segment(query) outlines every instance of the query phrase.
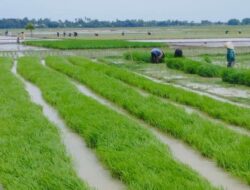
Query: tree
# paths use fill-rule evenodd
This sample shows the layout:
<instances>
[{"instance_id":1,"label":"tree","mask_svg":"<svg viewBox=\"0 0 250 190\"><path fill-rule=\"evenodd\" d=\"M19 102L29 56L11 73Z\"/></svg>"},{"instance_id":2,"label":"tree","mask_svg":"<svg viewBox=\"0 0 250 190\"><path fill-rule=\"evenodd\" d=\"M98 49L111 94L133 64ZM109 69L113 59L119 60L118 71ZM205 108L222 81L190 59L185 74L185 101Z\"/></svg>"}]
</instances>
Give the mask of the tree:
<instances>
[{"instance_id":1,"label":"tree","mask_svg":"<svg viewBox=\"0 0 250 190\"><path fill-rule=\"evenodd\" d=\"M231 19L228 21L228 25L233 25L231 26L240 25L240 21L237 19Z\"/></svg>"},{"instance_id":2,"label":"tree","mask_svg":"<svg viewBox=\"0 0 250 190\"><path fill-rule=\"evenodd\" d=\"M242 20L242 24L245 25L249 25L250 23L250 18L245 18Z\"/></svg>"},{"instance_id":3,"label":"tree","mask_svg":"<svg viewBox=\"0 0 250 190\"><path fill-rule=\"evenodd\" d=\"M32 23L28 23L25 27L25 29L30 31L31 37L33 36L33 32L32 34L33 30L35 30L35 28L33 24Z\"/></svg>"},{"instance_id":4,"label":"tree","mask_svg":"<svg viewBox=\"0 0 250 190\"><path fill-rule=\"evenodd\" d=\"M202 20L201 23L201 25L211 25L213 23L210 21L206 20Z\"/></svg>"}]
</instances>

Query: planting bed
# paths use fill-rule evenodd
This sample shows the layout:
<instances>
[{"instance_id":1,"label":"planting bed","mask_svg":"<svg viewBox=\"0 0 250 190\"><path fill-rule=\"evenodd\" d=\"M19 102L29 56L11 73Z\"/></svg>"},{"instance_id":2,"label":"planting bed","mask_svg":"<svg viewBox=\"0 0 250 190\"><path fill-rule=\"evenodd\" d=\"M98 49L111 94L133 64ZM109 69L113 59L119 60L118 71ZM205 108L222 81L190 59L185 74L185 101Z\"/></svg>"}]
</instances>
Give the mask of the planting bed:
<instances>
[{"instance_id":1,"label":"planting bed","mask_svg":"<svg viewBox=\"0 0 250 190\"><path fill-rule=\"evenodd\" d=\"M54 57L50 57L46 59L48 65L54 69L64 73L88 86L99 94L119 105L137 117L144 120L151 125L160 129L164 132L168 133L175 137L183 140L199 151L204 155L217 161L220 166L248 183L250 182L248 165L249 161L248 159L249 150L248 146L250 139L246 136L236 134L224 126L215 124L205 120L194 114L190 115L186 113L183 109L178 108L170 104L166 104L154 96L146 97L141 95L129 86L116 79L110 77L100 71L96 71L92 67L93 64L86 64L82 63L81 67L70 65L67 60ZM72 57L71 61L75 59Z\"/></svg>"}]
</instances>

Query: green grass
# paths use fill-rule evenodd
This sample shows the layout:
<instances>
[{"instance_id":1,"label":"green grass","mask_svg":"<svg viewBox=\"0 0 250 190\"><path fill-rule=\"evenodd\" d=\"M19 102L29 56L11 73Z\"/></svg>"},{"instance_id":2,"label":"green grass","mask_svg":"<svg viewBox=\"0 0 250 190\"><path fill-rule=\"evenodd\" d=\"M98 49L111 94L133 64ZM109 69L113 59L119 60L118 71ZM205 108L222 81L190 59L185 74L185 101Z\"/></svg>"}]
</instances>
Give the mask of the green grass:
<instances>
[{"instance_id":1,"label":"green grass","mask_svg":"<svg viewBox=\"0 0 250 190\"><path fill-rule=\"evenodd\" d=\"M58 40L50 41L28 41L24 42L25 45L29 45L49 48L66 50L69 49L101 49L120 48L137 48L156 47L166 47L166 44L162 43L156 43L136 42L132 42L124 40L90 40L77 39L73 40Z\"/></svg>"},{"instance_id":2,"label":"green grass","mask_svg":"<svg viewBox=\"0 0 250 190\"><path fill-rule=\"evenodd\" d=\"M34 190L38 189L61 190L83 190L87 188L77 176L68 157L56 127L54 126L44 117L40 108L31 103L29 97L22 84L10 71L12 64L12 59L0 58L0 183L4 188L6 190Z\"/></svg>"},{"instance_id":3,"label":"green grass","mask_svg":"<svg viewBox=\"0 0 250 190\"><path fill-rule=\"evenodd\" d=\"M215 118L220 119L230 124L236 125L250 129L250 109L240 107L227 103L205 96L179 88L173 86L168 84L163 84L157 83L145 78L125 69L118 68L112 65L104 64L95 64L89 60L84 59L79 57L78 58L74 57L69 60L74 64L80 66L89 67L95 70L104 72L108 75L118 79L128 84L138 87L151 93L157 96L169 99L176 102L197 108L201 111L206 113Z\"/></svg>"},{"instance_id":4,"label":"green grass","mask_svg":"<svg viewBox=\"0 0 250 190\"><path fill-rule=\"evenodd\" d=\"M57 109L68 125L83 137L87 143L96 153L101 161L111 170L113 175L127 184L129 189L143 190L150 189L193 189L213 189L206 181L187 167L173 160L172 156L166 147L157 140L145 129L141 127L127 118L98 103L92 99L81 94L70 82L67 77L57 72L42 66L37 58L24 57L19 60L18 70L22 76L36 84L42 91L45 99Z\"/></svg>"},{"instance_id":5,"label":"green grass","mask_svg":"<svg viewBox=\"0 0 250 190\"><path fill-rule=\"evenodd\" d=\"M164 132L184 141L205 156L216 161L218 165L238 177L250 184L250 167L249 146L250 140L248 137L237 134L223 126L208 121L195 114L188 114L184 110L173 105L165 103L153 96L145 97L128 85L118 80L108 76L101 71L95 71L91 66L95 67L94 64L82 64L81 67L70 64L65 59L54 57L50 57L46 59L47 65L56 70L66 74L76 80L80 81L99 94L122 107L132 114ZM75 59L72 57L71 61Z\"/></svg>"}]
</instances>

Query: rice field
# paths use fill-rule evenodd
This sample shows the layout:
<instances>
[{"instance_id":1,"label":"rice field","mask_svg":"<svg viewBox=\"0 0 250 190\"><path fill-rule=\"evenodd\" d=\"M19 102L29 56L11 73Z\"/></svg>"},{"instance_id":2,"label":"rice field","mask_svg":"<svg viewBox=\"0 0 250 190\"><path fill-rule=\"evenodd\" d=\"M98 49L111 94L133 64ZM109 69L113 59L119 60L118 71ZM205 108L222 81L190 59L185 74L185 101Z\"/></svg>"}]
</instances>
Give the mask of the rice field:
<instances>
[{"instance_id":1,"label":"rice field","mask_svg":"<svg viewBox=\"0 0 250 190\"><path fill-rule=\"evenodd\" d=\"M111 39L92 39L44 41L28 41L23 44L51 48L42 50L0 51L0 189L7 190L47 189L52 190L82 189L115 190L163 190L167 189L176 190L250 190L250 90L247 83L230 81L237 74L247 81L249 73L244 68L248 68L248 48L241 48L239 55L239 65L230 72L224 67L222 50L202 48L194 54L191 50L186 49L185 59L173 58L174 47L161 43L147 43ZM150 49L157 46L163 48L166 53L165 64L150 64ZM203 88L205 85L213 87L213 92ZM227 96L226 90L234 92ZM214 87L222 89L220 94ZM236 97L232 94L237 92L241 92ZM201 85L196 90L193 85Z\"/></svg>"},{"instance_id":2,"label":"rice field","mask_svg":"<svg viewBox=\"0 0 250 190\"><path fill-rule=\"evenodd\" d=\"M90 40L76 39L72 40L68 39L60 40L40 41L30 41L24 42L25 45L29 45L49 48L66 50L64 49L102 49L123 48L143 48L159 46L160 47L166 47L167 45L163 43L159 43L141 42L135 42L123 40Z\"/></svg>"}]
</instances>

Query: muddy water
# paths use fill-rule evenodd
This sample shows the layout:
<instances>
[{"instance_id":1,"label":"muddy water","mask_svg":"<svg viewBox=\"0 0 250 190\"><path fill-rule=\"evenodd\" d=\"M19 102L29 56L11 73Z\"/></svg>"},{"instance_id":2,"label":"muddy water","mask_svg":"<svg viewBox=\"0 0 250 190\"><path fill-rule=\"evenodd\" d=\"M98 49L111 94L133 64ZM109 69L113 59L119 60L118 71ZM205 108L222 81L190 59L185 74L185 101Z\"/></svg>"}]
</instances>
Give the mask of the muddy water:
<instances>
[{"instance_id":1,"label":"muddy water","mask_svg":"<svg viewBox=\"0 0 250 190\"><path fill-rule=\"evenodd\" d=\"M124 185L120 182L112 178L109 172L101 166L101 163L97 159L93 152L89 149L87 147L86 143L78 135L74 133L68 128L60 117L55 109L49 105L43 100L42 95L40 91L37 87L21 78L17 73L16 66L17 62L15 62L14 66L11 71L16 75L22 80L25 85L25 87L29 94L33 102L39 105L43 108L43 114L52 122L57 126L61 133L62 138L68 152L72 158L74 163L75 170L77 171L79 177L88 183L92 187L99 190L108 190L112 189L116 190L125 189Z\"/></svg>"},{"instance_id":2,"label":"muddy water","mask_svg":"<svg viewBox=\"0 0 250 190\"><path fill-rule=\"evenodd\" d=\"M143 74L149 76L165 81L169 83L173 83L178 84L185 87L190 88L197 91L205 91L206 93L221 97L226 99L233 98L250 99L250 91L246 89L242 89L237 87L224 87L220 85L206 82L201 83L189 81L186 75L181 75L177 73L174 72L176 71L165 70L160 67L156 67L152 68L151 67L149 68L143 69L139 72L143 72Z\"/></svg>"},{"instance_id":3,"label":"muddy water","mask_svg":"<svg viewBox=\"0 0 250 190\"><path fill-rule=\"evenodd\" d=\"M248 186L240 182L236 179L232 177L225 172L220 168L212 161L203 157L197 152L192 149L187 145L178 140L175 139L160 132L154 128L148 125L143 121L136 118L130 115L129 113L117 106L107 100L96 94L83 85L75 82L72 82L78 89L81 93L94 99L100 103L107 106L115 111L128 117L136 122L140 124L149 130L163 143L167 145L170 149L174 157L179 161L187 165L197 172L215 186L222 187L227 190L250 190Z\"/></svg>"},{"instance_id":4,"label":"muddy water","mask_svg":"<svg viewBox=\"0 0 250 190\"><path fill-rule=\"evenodd\" d=\"M16 37L4 36L0 36L0 51L20 51L35 50L35 51L46 50L45 48L36 47L28 46L27 46L20 44L17 43L17 39Z\"/></svg>"},{"instance_id":5,"label":"muddy water","mask_svg":"<svg viewBox=\"0 0 250 190\"><path fill-rule=\"evenodd\" d=\"M167 85L169 85L189 91L202 95L212 98L216 100L220 100L219 101L231 104L236 105L240 107L250 108L250 106L243 104L234 102L224 98L214 95L204 92L188 88L188 87L183 86L179 84L167 83ZM136 74L150 80L155 82L158 83L164 84L166 83L158 79L148 76L135 72L134 73Z\"/></svg>"},{"instance_id":6,"label":"muddy water","mask_svg":"<svg viewBox=\"0 0 250 190\"><path fill-rule=\"evenodd\" d=\"M249 105L241 104L243 103L234 102L224 98L214 95L204 92L197 90L192 89L178 84L175 84L171 83L172 86L178 87L183 89L189 91L202 95L210 97L216 100L220 100L219 101L235 105L240 106L238 107L250 108L250 106Z\"/></svg>"},{"instance_id":7,"label":"muddy water","mask_svg":"<svg viewBox=\"0 0 250 190\"><path fill-rule=\"evenodd\" d=\"M213 94L220 95L220 96L231 97L246 98L250 98L250 92L245 90L236 89L232 88L227 88L221 87L217 85L203 84L198 83L194 83L188 82L190 83L184 83L185 86L191 88L195 90L204 90Z\"/></svg>"}]
</instances>

